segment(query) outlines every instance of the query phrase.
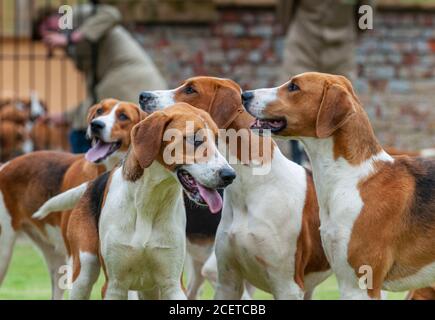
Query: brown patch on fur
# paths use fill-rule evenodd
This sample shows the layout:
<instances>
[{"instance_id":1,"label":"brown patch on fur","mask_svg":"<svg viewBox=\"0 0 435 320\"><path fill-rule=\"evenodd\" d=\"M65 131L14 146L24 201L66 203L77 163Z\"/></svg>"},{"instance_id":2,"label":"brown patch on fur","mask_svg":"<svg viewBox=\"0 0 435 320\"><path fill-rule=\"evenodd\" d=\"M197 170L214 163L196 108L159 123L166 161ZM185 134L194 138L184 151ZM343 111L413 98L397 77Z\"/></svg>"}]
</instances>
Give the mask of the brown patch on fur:
<instances>
[{"instance_id":1,"label":"brown patch on fur","mask_svg":"<svg viewBox=\"0 0 435 320\"><path fill-rule=\"evenodd\" d=\"M131 181L134 182L141 178L144 172L143 168L140 165L136 157L133 153L133 152L132 148L130 148L124 160L123 166L122 169L123 176L127 181Z\"/></svg>"},{"instance_id":2,"label":"brown patch on fur","mask_svg":"<svg viewBox=\"0 0 435 320\"><path fill-rule=\"evenodd\" d=\"M18 124L25 125L28 120L29 120L30 116L29 112L22 110L17 109L14 104L10 104L6 106L3 106L0 110L0 122L6 121L10 121L15 123Z\"/></svg>"},{"instance_id":3,"label":"brown patch on fur","mask_svg":"<svg viewBox=\"0 0 435 320\"><path fill-rule=\"evenodd\" d=\"M6 121L0 120L0 161L8 161L14 156L18 155L22 153L22 147L26 137L26 131L24 126L11 121Z\"/></svg>"},{"instance_id":4,"label":"brown patch on fur","mask_svg":"<svg viewBox=\"0 0 435 320\"><path fill-rule=\"evenodd\" d=\"M409 293L406 298L408 300L435 300L435 284L434 286L420 289L409 292Z\"/></svg>"},{"instance_id":5,"label":"brown patch on fur","mask_svg":"<svg viewBox=\"0 0 435 320\"><path fill-rule=\"evenodd\" d=\"M70 149L68 137L69 127L67 124L55 124L51 122L47 119L43 120L37 119L34 124L31 130L30 135L34 146L34 150L64 150L66 151Z\"/></svg>"},{"instance_id":6,"label":"brown patch on fur","mask_svg":"<svg viewBox=\"0 0 435 320\"><path fill-rule=\"evenodd\" d=\"M0 172L0 189L4 197L6 207L11 215L13 228L19 231L25 222L32 223L42 230L45 222L54 225L60 225L60 217L56 217L51 215L42 220L34 220L30 217L45 201L61 192L63 179L66 172L73 163L82 157L81 155L75 155L61 152L45 151L39 151L13 159Z\"/></svg>"},{"instance_id":7,"label":"brown patch on fur","mask_svg":"<svg viewBox=\"0 0 435 320\"><path fill-rule=\"evenodd\" d=\"M104 275L105 277L105 281L101 290L101 295L103 299L105 298L109 281L109 279L106 266L103 258L100 253L100 263L103 270Z\"/></svg>"},{"instance_id":8,"label":"brown patch on fur","mask_svg":"<svg viewBox=\"0 0 435 320\"><path fill-rule=\"evenodd\" d=\"M421 156L420 152L415 151L403 150L398 149L394 147L384 147L384 149L389 155L393 156L397 156L406 155L412 157L417 157Z\"/></svg>"},{"instance_id":9,"label":"brown patch on fur","mask_svg":"<svg viewBox=\"0 0 435 320\"><path fill-rule=\"evenodd\" d=\"M241 89L239 85L232 80L212 77L193 77L185 81L175 95L175 101L188 103L197 108L207 111L220 129L248 130L255 119L247 113L242 104L241 97ZM272 160L273 154L274 142L268 137L260 137L254 134L249 130L247 136L243 135L237 139L237 150L231 149L230 152L237 155L238 159L243 163L248 164L254 159L266 163ZM185 94L186 87L193 87L196 93L192 94ZM259 140L259 144L251 144L253 139ZM259 150L255 150L250 148L259 146ZM245 146L249 146L247 150L242 150Z\"/></svg>"},{"instance_id":10,"label":"brown patch on fur","mask_svg":"<svg viewBox=\"0 0 435 320\"><path fill-rule=\"evenodd\" d=\"M319 208L314 183L311 172L307 171L307 189L301 229L298 239L295 261L295 274L294 278L296 283L304 290L304 277L310 273L326 271L330 269L330 266L327 260L322 246L319 228L320 228Z\"/></svg>"},{"instance_id":11,"label":"brown patch on fur","mask_svg":"<svg viewBox=\"0 0 435 320\"><path fill-rule=\"evenodd\" d=\"M368 290L368 294L374 298L380 298L380 291L384 281L398 280L414 274L427 265L435 262L435 162L415 159L405 157L396 157L394 163L378 163L375 168L375 173L360 183L359 188L364 206L353 227L352 234L348 249L348 260L357 274L360 266L365 265L371 266L373 270L373 289Z\"/></svg>"},{"instance_id":12,"label":"brown patch on fur","mask_svg":"<svg viewBox=\"0 0 435 320\"><path fill-rule=\"evenodd\" d=\"M189 235L188 233L187 237L190 243L191 242L192 244L201 245L209 245L214 243L215 239L215 238L211 236L201 235L196 234L194 235Z\"/></svg>"}]
</instances>

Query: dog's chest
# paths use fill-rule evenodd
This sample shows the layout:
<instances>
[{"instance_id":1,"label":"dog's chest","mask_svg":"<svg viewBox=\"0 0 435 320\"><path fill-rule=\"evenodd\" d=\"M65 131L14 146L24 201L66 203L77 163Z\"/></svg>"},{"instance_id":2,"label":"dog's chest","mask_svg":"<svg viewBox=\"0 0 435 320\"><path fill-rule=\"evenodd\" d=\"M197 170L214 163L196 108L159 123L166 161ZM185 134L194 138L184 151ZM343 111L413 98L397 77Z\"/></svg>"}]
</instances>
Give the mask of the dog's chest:
<instances>
[{"instance_id":1,"label":"dog's chest","mask_svg":"<svg viewBox=\"0 0 435 320\"><path fill-rule=\"evenodd\" d=\"M361 177L357 174L343 172L324 179L316 184L320 210L320 216L321 224L320 229L322 242L325 252L330 263L339 269L339 265L346 266L348 265L347 261L348 247L352 234L352 229L364 206L358 187Z\"/></svg>"},{"instance_id":2,"label":"dog's chest","mask_svg":"<svg viewBox=\"0 0 435 320\"><path fill-rule=\"evenodd\" d=\"M230 249L232 258L236 260L243 274L251 283L260 288L270 292L268 277L278 270L286 269L285 273L291 277L294 266L294 258L296 250L296 245L300 230L303 206L303 201L297 205L279 192L275 185L259 184L254 189L252 184L248 191L235 184L226 191L229 196L232 215L223 228L227 240L225 245ZM280 194L280 198L274 197ZM289 221L294 221L290 225Z\"/></svg>"}]
</instances>

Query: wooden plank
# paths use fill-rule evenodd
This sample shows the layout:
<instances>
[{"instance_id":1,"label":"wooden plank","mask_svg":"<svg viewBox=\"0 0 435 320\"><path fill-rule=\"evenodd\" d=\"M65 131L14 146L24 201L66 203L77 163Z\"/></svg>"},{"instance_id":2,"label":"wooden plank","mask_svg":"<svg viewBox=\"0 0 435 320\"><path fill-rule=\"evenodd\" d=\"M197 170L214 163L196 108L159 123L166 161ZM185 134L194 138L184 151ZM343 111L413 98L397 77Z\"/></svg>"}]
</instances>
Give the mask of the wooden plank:
<instances>
[{"instance_id":1,"label":"wooden plank","mask_svg":"<svg viewBox=\"0 0 435 320\"><path fill-rule=\"evenodd\" d=\"M278 0L213 0L214 3L219 6L249 6L253 7L257 6L261 7L268 6L275 6L278 4Z\"/></svg>"},{"instance_id":2,"label":"wooden plank","mask_svg":"<svg viewBox=\"0 0 435 320\"><path fill-rule=\"evenodd\" d=\"M404 9L408 8L421 9L434 9L435 7L435 1L433 0L377 0L377 6L381 8L389 9Z\"/></svg>"}]
</instances>

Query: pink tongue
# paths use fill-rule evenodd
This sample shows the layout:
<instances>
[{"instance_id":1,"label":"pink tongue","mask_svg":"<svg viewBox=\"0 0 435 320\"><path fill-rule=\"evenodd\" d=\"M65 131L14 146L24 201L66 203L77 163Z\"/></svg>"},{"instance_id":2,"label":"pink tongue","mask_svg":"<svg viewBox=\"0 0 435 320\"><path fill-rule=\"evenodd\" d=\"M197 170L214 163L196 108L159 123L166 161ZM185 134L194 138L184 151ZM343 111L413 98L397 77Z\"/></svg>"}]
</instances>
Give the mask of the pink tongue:
<instances>
[{"instance_id":1,"label":"pink tongue","mask_svg":"<svg viewBox=\"0 0 435 320\"><path fill-rule=\"evenodd\" d=\"M208 205L211 212L214 214L218 213L222 208L222 199L220 195L216 190L207 188L203 186L198 183L197 186L200 193L200 194L205 201Z\"/></svg>"},{"instance_id":2,"label":"pink tongue","mask_svg":"<svg viewBox=\"0 0 435 320\"><path fill-rule=\"evenodd\" d=\"M85 156L86 160L87 160L91 162L95 162L103 158L107 155L110 150L111 144L105 143L100 140L90 149L89 149Z\"/></svg>"}]
</instances>

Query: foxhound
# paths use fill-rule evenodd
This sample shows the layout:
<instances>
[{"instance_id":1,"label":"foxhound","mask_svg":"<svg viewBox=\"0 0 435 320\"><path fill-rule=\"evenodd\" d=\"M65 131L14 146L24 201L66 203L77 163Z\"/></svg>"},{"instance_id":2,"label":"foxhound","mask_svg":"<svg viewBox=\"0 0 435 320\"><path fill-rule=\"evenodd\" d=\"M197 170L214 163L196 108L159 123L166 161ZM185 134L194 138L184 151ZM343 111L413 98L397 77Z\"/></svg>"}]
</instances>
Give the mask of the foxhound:
<instances>
[{"instance_id":1,"label":"foxhound","mask_svg":"<svg viewBox=\"0 0 435 320\"><path fill-rule=\"evenodd\" d=\"M25 232L42 251L50 272L52 284L52 299L59 299L63 298L63 291L58 284L59 279L62 275L59 271L60 267L65 264L70 248L64 240L69 224L69 212L63 212L59 215L51 215L42 220L31 219L32 214L46 201L51 197L61 192L77 186L86 181L92 180L104 172L113 168L124 156L130 144L130 131L146 114L135 104L109 99L101 102L90 109L88 118L89 128L89 136L94 140L93 146L86 155L75 155L61 152L45 151L34 152L14 159L0 167L0 283L4 279L11 256L15 241L19 232Z\"/></svg>"},{"instance_id":2,"label":"foxhound","mask_svg":"<svg viewBox=\"0 0 435 320\"><path fill-rule=\"evenodd\" d=\"M261 289L271 293L278 299L302 299L305 292L309 293L330 274L329 265L323 252L320 239L318 208L311 173L300 166L286 159L271 138L259 138L248 129L254 118L245 111L242 105L240 87L231 80L207 77L196 77L187 80L179 87L173 90L143 92L140 97L140 105L147 112L164 109L175 102L186 102L209 113L220 129L227 130L220 140L226 145L226 133L234 133L232 143L228 143L229 151L228 158L237 174L237 178L224 192L224 206L216 237L216 254L218 271L216 295L216 299L241 299L244 280ZM255 175L255 170L270 166L270 170L263 174L259 169L259 175Z\"/></svg>"},{"instance_id":3,"label":"foxhound","mask_svg":"<svg viewBox=\"0 0 435 320\"><path fill-rule=\"evenodd\" d=\"M251 114L257 118L251 127L259 130L270 129L274 135L299 140L304 144L311 160L320 209L322 243L333 270L336 274L342 299L381 299L381 290L402 291L427 286L435 282L435 161L405 156L392 157L384 151L376 138L367 115L348 80L341 76L310 72L298 75L286 83L276 88L248 91L243 94L244 105Z\"/></svg>"},{"instance_id":4,"label":"foxhound","mask_svg":"<svg viewBox=\"0 0 435 320\"><path fill-rule=\"evenodd\" d=\"M126 299L129 290L138 291L141 298L186 299L180 283L185 254L186 218L183 202L182 188L191 199L200 205L208 205L212 212L218 212L222 207L222 199L216 189L227 187L235 178L234 171L219 152L215 144L217 132L216 126L207 113L196 109L184 103L179 103L163 111L155 112L132 129L132 146L122 164L113 170L86 184L86 190L70 217L84 228L91 223L98 229L99 236L100 256L106 276L106 284L103 290L106 299ZM90 281L88 274L80 272L80 260L84 252L73 251L74 271L73 296L80 297L81 293L76 291L89 291ZM75 234L70 246L76 246L83 241L81 234ZM172 154L172 150L179 151L173 162L169 160ZM203 157L197 158L198 152ZM189 153L189 148L195 152Z\"/></svg>"}]
</instances>

